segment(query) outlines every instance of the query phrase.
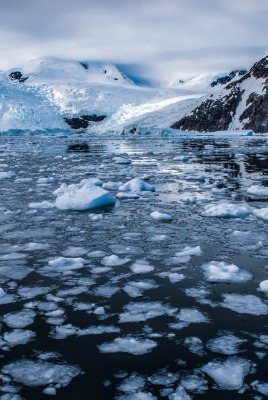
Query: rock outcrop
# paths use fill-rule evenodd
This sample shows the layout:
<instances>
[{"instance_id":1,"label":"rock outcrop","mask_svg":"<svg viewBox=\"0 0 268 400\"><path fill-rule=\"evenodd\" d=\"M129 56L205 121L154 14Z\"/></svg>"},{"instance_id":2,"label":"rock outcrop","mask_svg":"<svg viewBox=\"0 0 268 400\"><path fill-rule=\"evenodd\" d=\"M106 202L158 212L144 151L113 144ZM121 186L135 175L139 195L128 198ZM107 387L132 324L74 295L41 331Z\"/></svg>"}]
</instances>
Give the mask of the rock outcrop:
<instances>
[{"instance_id":1,"label":"rock outcrop","mask_svg":"<svg viewBox=\"0 0 268 400\"><path fill-rule=\"evenodd\" d=\"M24 77L22 73L19 71L13 71L15 72L11 72L9 75L10 80L15 81L17 81L21 83L25 82L28 78L29 77Z\"/></svg>"},{"instance_id":2,"label":"rock outcrop","mask_svg":"<svg viewBox=\"0 0 268 400\"><path fill-rule=\"evenodd\" d=\"M229 129L249 129L255 132L260 133L268 132L268 55L254 64L248 73L239 74L240 78L230 83L218 94L214 94L207 98L189 114L185 116L171 126L170 128L188 131L198 131L202 132L228 130Z\"/></svg>"},{"instance_id":3,"label":"rock outcrop","mask_svg":"<svg viewBox=\"0 0 268 400\"><path fill-rule=\"evenodd\" d=\"M106 118L106 116L104 115L99 116L95 114L91 114L93 115L85 115L78 117L68 118L64 118L65 121L71 128L76 130L81 129L85 129L89 126L90 122L100 122Z\"/></svg>"}]
</instances>

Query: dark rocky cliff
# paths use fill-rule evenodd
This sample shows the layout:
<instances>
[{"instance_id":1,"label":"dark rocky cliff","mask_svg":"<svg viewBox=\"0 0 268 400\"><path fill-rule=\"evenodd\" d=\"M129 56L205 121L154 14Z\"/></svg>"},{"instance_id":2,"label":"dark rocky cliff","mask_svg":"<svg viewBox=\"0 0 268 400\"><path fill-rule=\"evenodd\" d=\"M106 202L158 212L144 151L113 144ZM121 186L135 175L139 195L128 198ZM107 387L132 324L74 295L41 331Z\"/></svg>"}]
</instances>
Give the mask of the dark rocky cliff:
<instances>
[{"instance_id":1,"label":"dark rocky cliff","mask_svg":"<svg viewBox=\"0 0 268 400\"><path fill-rule=\"evenodd\" d=\"M254 64L250 70L239 79L234 82L230 83L224 88L224 92L219 95L213 95L204 101L189 114L181 119L171 126L170 128L188 131L198 131L202 132L227 130L235 115L240 104L242 104L243 95L245 94L245 107L239 117L239 122L244 129L249 129L259 133L268 132L268 55ZM258 79L263 79L262 94L251 91L247 91L243 88L245 81L250 80L252 85Z\"/></svg>"}]
</instances>

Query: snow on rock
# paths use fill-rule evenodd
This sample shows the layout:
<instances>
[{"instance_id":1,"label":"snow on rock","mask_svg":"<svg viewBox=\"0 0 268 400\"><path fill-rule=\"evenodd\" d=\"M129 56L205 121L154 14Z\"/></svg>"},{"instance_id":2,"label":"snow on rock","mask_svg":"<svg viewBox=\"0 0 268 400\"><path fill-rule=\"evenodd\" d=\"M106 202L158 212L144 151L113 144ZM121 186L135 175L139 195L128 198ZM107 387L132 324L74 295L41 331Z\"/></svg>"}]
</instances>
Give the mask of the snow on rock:
<instances>
[{"instance_id":1,"label":"snow on rock","mask_svg":"<svg viewBox=\"0 0 268 400\"><path fill-rule=\"evenodd\" d=\"M92 183L87 180L83 180L79 185L72 184L68 186L66 184L62 184L60 188L53 192L55 194L58 196L55 201L55 205L58 209L65 210L76 210L81 211L98 207L115 204L115 197L111 193Z\"/></svg>"},{"instance_id":2,"label":"snow on rock","mask_svg":"<svg viewBox=\"0 0 268 400\"><path fill-rule=\"evenodd\" d=\"M243 385L245 376L250 373L251 367L251 363L247 360L242 358L234 357L233 358L229 358L225 361L213 361L208 363L202 367L202 371L211 377L216 383L220 389L225 390L239 390Z\"/></svg>"},{"instance_id":3,"label":"snow on rock","mask_svg":"<svg viewBox=\"0 0 268 400\"><path fill-rule=\"evenodd\" d=\"M253 210L253 214L258 217L265 220L268 220L268 207L264 207L266 208L255 209Z\"/></svg>"},{"instance_id":4,"label":"snow on rock","mask_svg":"<svg viewBox=\"0 0 268 400\"><path fill-rule=\"evenodd\" d=\"M265 280L260 283L260 288L263 292L268 293L268 280Z\"/></svg>"},{"instance_id":5,"label":"snow on rock","mask_svg":"<svg viewBox=\"0 0 268 400\"><path fill-rule=\"evenodd\" d=\"M215 338L209 340L206 345L209 350L213 352L219 353L227 355L233 355L239 353L240 351L238 348L240 344L241 344L247 341L244 339L239 338L231 334L225 334L227 335L222 335Z\"/></svg>"},{"instance_id":6,"label":"snow on rock","mask_svg":"<svg viewBox=\"0 0 268 400\"><path fill-rule=\"evenodd\" d=\"M155 191L155 187L148 184L141 179L139 178L135 178L127 182L123 185L119 187L119 190L123 192L125 191L129 192L134 191L150 191L154 192Z\"/></svg>"},{"instance_id":7,"label":"snow on rock","mask_svg":"<svg viewBox=\"0 0 268 400\"><path fill-rule=\"evenodd\" d=\"M101 353L111 353L124 352L136 355L146 354L147 353L157 346L156 342L149 339L139 339L128 337L123 338L116 338L111 342L102 344L98 346Z\"/></svg>"},{"instance_id":8,"label":"snow on rock","mask_svg":"<svg viewBox=\"0 0 268 400\"><path fill-rule=\"evenodd\" d=\"M212 282L247 282L252 278L252 274L250 272L240 269L234 264L229 264L225 262L212 261L202 266L204 271L207 281Z\"/></svg>"},{"instance_id":9,"label":"snow on rock","mask_svg":"<svg viewBox=\"0 0 268 400\"><path fill-rule=\"evenodd\" d=\"M137 260L136 262L132 264L130 268L132 272L139 274L141 274L151 272L154 270L154 267L151 265L145 260Z\"/></svg>"},{"instance_id":10,"label":"snow on rock","mask_svg":"<svg viewBox=\"0 0 268 400\"><path fill-rule=\"evenodd\" d=\"M102 259L101 263L106 266L110 267L119 266L123 265L129 262L131 260L128 258L120 258L116 255L110 255L112 256L107 256Z\"/></svg>"},{"instance_id":11,"label":"snow on rock","mask_svg":"<svg viewBox=\"0 0 268 400\"><path fill-rule=\"evenodd\" d=\"M0 180L7 179L11 179L16 177L16 174L13 172L12 171L4 172L1 171L0 174Z\"/></svg>"},{"instance_id":12,"label":"snow on rock","mask_svg":"<svg viewBox=\"0 0 268 400\"><path fill-rule=\"evenodd\" d=\"M224 300L221 304L222 307L228 308L232 310L241 314L249 314L258 316L259 315L263 315L268 314L268 304L263 303L261 299L254 295L227 294L223 295Z\"/></svg>"},{"instance_id":13,"label":"snow on rock","mask_svg":"<svg viewBox=\"0 0 268 400\"><path fill-rule=\"evenodd\" d=\"M77 258L73 258L59 257L59 258L49 261L49 266L54 269L58 272L66 272L75 270L83 268L86 261L85 259L79 257Z\"/></svg>"},{"instance_id":14,"label":"snow on rock","mask_svg":"<svg viewBox=\"0 0 268 400\"><path fill-rule=\"evenodd\" d=\"M43 201L41 202L37 202L29 203L28 207L32 209L37 209L46 210L55 208L55 205L52 203L47 201Z\"/></svg>"},{"instance_id":15,"label":"snow on rock","mask_svg":"<svg viewBox=\"0 0 268 400\"><path fill-rule=\"evenodd\" d=\"M201 215L203 216L210 217L231 218L243 218L248 216L251 212L249 209L244 206L228 203L222 203L218 204L210 204L205 206L203 211Z\"/></svg>"},{"instance_id":16,"label":"snow on rock","mask_svg":"<svg viewBox=\"0 0 268 400\"><path fill-rule=\"evenodd\" d=\"M154 219L158 221L171 221L173 218L169 215L165 213L162 213L158 211L155 211L151 213L150 216Z\"/></svg>"},{"instance_id":17,"label":"snow on rock","mask_svg":"<svg viewBox=\"0 0 268 400\"><path fill-rule=\"evenodd\" d=\"M177 310L176 308L160 303L162 302L148 302L130 303L124 306L124 312L119 315L119 322L122 323L137 322L141 322L158 317L165 315L169 316L173 316Z\"/></svg>"},{"instance_id":18,"label":"snow on rock","mask_svg":"<svg viewBox=\"0 0 268 400\"><path fill-rule=\"evenodd\" d=\"M258 185L252 185L249 189L248 187L247 193L257 197L267 198L268 196L268 188L264 186Z\"/></svg>"},{"instance_id":19,"label":"snow on rock","mask_svg":"<svg viewBox=\"0 0 268 400\"><path fill-rule=\"evenodd\" d=\"M74 377L78 376L81 372L80 368L76 366L64 364L56 364L48 362L37 361L22 359L17 361L9 363L2 368L2 373L9 375L14 379L14 381L22 384L28 386L32 387L43 386L51 384L57 384L61 386L67 386L71 381Z\"/></svg>"}]
</instances>

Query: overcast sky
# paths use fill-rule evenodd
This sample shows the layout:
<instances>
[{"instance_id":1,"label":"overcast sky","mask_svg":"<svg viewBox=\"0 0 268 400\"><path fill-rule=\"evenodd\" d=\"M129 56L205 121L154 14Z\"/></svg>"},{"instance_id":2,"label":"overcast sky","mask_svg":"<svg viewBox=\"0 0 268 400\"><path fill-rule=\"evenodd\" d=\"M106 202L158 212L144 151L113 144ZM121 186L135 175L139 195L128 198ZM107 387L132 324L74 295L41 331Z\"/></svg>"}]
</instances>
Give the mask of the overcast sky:
<instances>
[{"instance_id":1,"label":"overcast sky","mask_svg":"<svg viewBox=\"0 0 268 400\"><path fill-rule=\"evenodd\" d=\"M226 71L236 68L249 67L255 61L265 55L268 50L268 25L267 21L268 11L268 0L22 0L0 0L0 69L6 69L17 66L30 59L52 57L81 60L108 61L122 66L133 75L139 75L144 78L151 78L160 81L171 81L181 78L191 77L200 74Z\"/></svg>"}]
</instances>

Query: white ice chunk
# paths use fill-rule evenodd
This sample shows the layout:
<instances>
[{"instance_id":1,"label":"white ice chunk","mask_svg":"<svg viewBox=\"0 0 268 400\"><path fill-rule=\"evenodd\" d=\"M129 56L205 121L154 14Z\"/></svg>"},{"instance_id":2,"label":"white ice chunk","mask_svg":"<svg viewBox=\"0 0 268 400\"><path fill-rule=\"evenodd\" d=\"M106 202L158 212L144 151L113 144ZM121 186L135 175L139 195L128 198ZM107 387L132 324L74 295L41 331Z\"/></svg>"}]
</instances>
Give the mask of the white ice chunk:
<instances>
[{"instance_id":1,"label":"white ice chunk","mask_svg":"<svg viewBox=\"0 0 268 400\"><path fill-rule=\"evenodd\" d=\"M35 336L35 332L31 331L32 330L14 329L13 331L5 332L3 336L3 338L7 343L10 347L16 346L21 344L25 344L32 340Z\"/></svg>"},{"instance_id":2,"label":"white ice chunk","mask_svg":"<svg viewBox=\"0 0 268 400\"><path fill-rule=\"evenodd\" d=\"M165 213L162 213L158 211L155 211L151 213L150 216L154 219L158 221L163 221L161 222L167 221L171 221L173 218L169 215Z\"/></svg>"},{"instance_id":3,"label":"white ice chunk","mask_svg":"<svg viewBox=\"0 0 268 400\"><path fill-rule=\"evenodd\" d=\"M244 377L250 372L251 368L251 364L247 359L232 357L234 358L229 358L225 361L222 362L218 361L213 361L209 363L202 367L202 370L213 379L221 390L239 390L243 385Z\"/></svg>"},{"instance_id":4,"label":"white ice chunk","mask_svg":"<svg viewBox=\"0 0 268 400\"><path fill-rule=\"evenodd\" d=\"M6 172L0 172L0 180L9 179L15 178L16 176L16 174L14 172L10 171Z\"/></svg>"},{"instance_id":5,"label":"white ice chunk","mask_svg":"<svg viewBox=\"0 0 268 400\"><path fill-rule=\"evenodd\" d=\"M119 187L119 190L123 192L126 191L150 191L154 192L155 191L155 187L148 184L141 179L139 178L135 178L127 182L123 185Z\"/></svg>"},{"instance_id":6,"label":"white ice chunk","mask_svg":"<svg viewBox=\"0 0 268 400\"><path fill-rule=\"evenodd\" d=\"M63 272L75 270L83 268L86 262L87 261L82 258L78 257L79 258L73 258L59 257L59 258L49 261L49 265L58 272Z\"/></svg>"},{"instance_id":7,"label":"white ice chunk","mask_svg":"<svg viewBox=\"0 0 268 400\"><path fill-rule=\"evenodd\" d=\"M130 268L134 273L141 274L151 272L154 270L154 267L151 265L145 260L137 260L136 262L132 264Z\"/></svg>"},{"instance_id":8,"label":"white ice chunk","mask_svg":"<svg viewBox=\"0 0 268 400\"><path fill-rule=\"evenodd\" d=\"M36 314L34 311L26 309L18 312L7 313L9 314L4 315L3 320L9 327L14 328L23 328L33 323Z\"/></svg>"},{"instance_id":9,"label":"white ice chunk","mask_svg":"<svg viewBox=\"0 0 268 400\"><path fill-rule=\"evenodd\" d=\"M238 348L240 344L246 342L246 339L242 339L235 336L231 334L226 334L228 335L222 335L215 338L209 340L206 345L210 351L214 352L228 355L232 355L236 354L240 352L239 348Z\"/></svg>"},{"instance_id":10,"label":"white ice chunk","mask_svg":"<svg viewBox=\"0 0 268 400\"><path fill-rule=\"evenodd\" d=\"M47 201L43 201L41 202L35 202L29 203L28 207L33 209L37 209L46 210L55 208L55 205L52 203Z\"/></svg>"},{"instance_id":11,"label":"white ice chunk","mask_svg":"<svg viewBox=\"0 0 268 400\"><path fill-rule=\"evenodd\" d=\"M130 337L123 338L116 338L111 342L102 344L98 346L101 353L111 353L124 352L129 353L135 355L139 355L144 354L150 352L153 348L157 346L157 342L147 339L138 339Z\"/></svg>"},{"instance_id":12,"label":"white ice chunk","mask_svg":"<svg viewBox=\"0 0 268 400\"><path fill-rule=\"evenodd\" d=\"M124 312L119 315L119 323L136 322L140 322L144 321L165 315L169 316L173 316L177 309L159 302L141 302L137 303L130 303L124 306Z\"/></svg>"},{"instance_id":13,"label":"white ice chunk","mask_svg":"<svg viewBox=\"0 0 268 400\"><path fill-rule=\"evenodd\" d=\"M169 400L191 400L191 397L188 395L183 386L179 386L175 389L177 390L169 396Z\"/></svg>"},{"instance_id":14,"label":"white ice chunk","mask_svg":"<svg viewBox=\"0 0 268 400\"><path fill-rule=\"evenodd\" d=\"M115 202L115 197L109 192L97 186L87 183L82 186L78 184L78 185L61 186L61 192L56 191L54 194L59 194L55 202L56 207L62 210L80 210L80 211L94 208L109 205L113 205Z\"/></svg>"},{"instance_id":15,"label":"white ice chunk","mask_svg":"<svg viewBox=\"0 0 268 400\"><path fill-rule=\"evenodd\" d=\"M113 160L115 164L122 164L127 165L132 163L132 161L131 160L124 157L114 157Z\"/></svg>"},{"instance_id":16,"label":"white ice chunk","mask_svg":"<svg viewBox=\"0 0 268 400\"><path fill-rule=\"evenodd\" d=\"M145 379L141 376L137 374L134 373L132 374L121 382L121 383L118 387L119 390L126 393L133 392L135 391L143 388L145 384Z\"/></svg>"},{"instance_id":17,"label":"white ice chunk","mask_svg":"<svg viewBox=\"0 0 268 400\"><path fill-rule=\"evenodd\" d=\"M144 392L134 392L136 393L125 394L115 398L117 399L115 400L157 400L157 398L150 393Z\"/></svg>"},{"instance_id":18,"label":"white ice chunk","mask_svg":"<svg viewBox=\"0 0 268 400\"><path fill-rule=\"evenodd\" d=\"M123 186L123 182L116 182L110 181L108 182L103 184L102 187L103 189L110 190L118 190L118 189L122 184Z\"/></svg>"},{"instance_id":19,"label":"white ice chunk","mask_svg":"<svg viewBox=\"0 0 268 400\"><path fill-rule=\"evenodd\" d=\"M2 372L11 376L15 381L24 385L32 387L41 386L52 384L58 384L62 386L67 386L71 381L74 377L78 376L81 372L80 368L76 366L64 364L56 364L48 362L36 361L22 359L8 364L2 368Z\"/></svg>"},{"instance_id":20,"label":"white ice chunk","mask_svg":"<svg viewBox=\"0 0 268 400\"><path fill-rule=\"evenodd\" d=\"M249 272L239 268L235 265L224 262L212 261L203 265L203 269L205 273L206 279L210 282L247 282L252 278L252 274Z\"/></svg>"},{"instance_id":21,"label":"white ice chunk","mask_svg":"<svg viewBox=\"0 0 268 400\"><path fill-rule=\"evenodd\" d=\"M169 324L170 327L174 329L181 329L185 327L186 327L192 323L209 323L210 321L208 317L204 314L199 311L199 310L191 308L182 308L179 313L176 317L180 322L174 323Z\"/></svg>"},{"instance_id":22,"label":"white ice chunk","mask_svg":"<svg viewBox=\"0 0 268 400\"><path fill-rule=\"evenodd\" d=\"M268 314L268 304L263 303L261 299L254 295L227 294L223 294L224 300L221 304L222 307L228 308L236 312L243 314L259 315L263 315Z\"/></svg>"},{"instance_id":23,"label":"white ice chunk","mask_svg":"<svg viewBox=\"0 0 268 400\"><path fill-rule=\"evenodd\" d=\"M268 293L268 280L265 280L260 283L260 288L263 292Z\"/></svg>"},{"instance_id":24,"label":"white ice chunk","mask_svg":"<svg viewBox=\"0 0 268 400\"><path fill-rule=\"evenodd\" d=\"M260 382L256 380L251 383L251 386L254 387L252 388L265 396L268 396L268 383Z\"/></svg>"},{"instance_id":25,"label":"white ice chunk","mask_svg":"<svg viewBox=\"0 0 268 400\"><path fill-rule=\"evenodd\" d=\"M187 246L180 252L176 253L174 258L174 262L179 263L189 262L192 256L199 256L203 253L199 245L193 248Z\"/></svg>"},{"instance_id":26,"label":"white ice chunk","mask_svg":"<svg viewBox=\"0 0 268 400\"><path fill-rule=\"evenodd\" d=\"M112 256L108 256L104 257L102 261L100 262L104 265L109 267L120 266L125 264L129 262L131 260L128 258L120 258L116 255L110 255Z\"/></svg>"},{"instance_id":27,"label":"white ice chunk","mask_svg":"<svg viewBox=\"0 0 268 400\"><path fill-rule=\"evenodd\" d=\"M258 217L265 220L268 220L268 207L264 208L256 209L253 210L253 214Z\"/></svg>"},{"instance_id":28,"label":"white ice chunk","mask_svg":"<svg viewBox=\"0 0 268 400\"><path fill-rule=\"evenodd\" d=\"M232 218L243 218L248 216L251 212L247 207L229 203L222 203L218 204L211 204L207 205L204 207L204 211L202 212L202 216L211 217Z\"/></svg>"},{"instance_id":29,"label":"white ice chunk","mask_svg":"<svg viewBox=\"0 0 268 400\"><path fill-rule=\"evenodd\" d=\"M258 185L254 185L249 188L248 187L247 193L258 197L262 197L267 198L268 196L268 188L264 186Z\"/></svg>"}]
</instances>

